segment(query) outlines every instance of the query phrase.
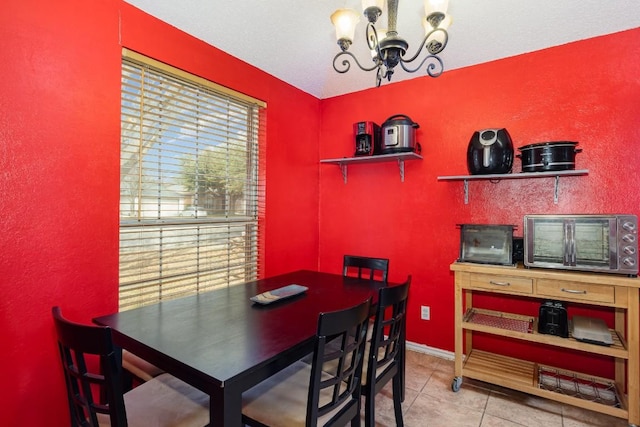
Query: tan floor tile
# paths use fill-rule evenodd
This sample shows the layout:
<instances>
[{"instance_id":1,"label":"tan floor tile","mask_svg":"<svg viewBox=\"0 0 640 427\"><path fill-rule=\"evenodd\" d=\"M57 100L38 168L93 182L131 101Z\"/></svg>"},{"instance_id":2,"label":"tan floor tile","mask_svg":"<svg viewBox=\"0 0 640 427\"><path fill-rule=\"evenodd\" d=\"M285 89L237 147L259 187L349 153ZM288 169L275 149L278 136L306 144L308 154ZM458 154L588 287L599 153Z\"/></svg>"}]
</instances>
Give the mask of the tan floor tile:
<instances>
[{"instance_id":1,"label":"tan floor tile","mask_svg":"<svg viewBox=\"0 0 640 427\"><path fill-rule=\"evenodd\" d=\"M407 359L405 371L405 388L417 391L421 391L431 376L438 365L438 361L426 358L417 359L409 356L410 352L407 352Z\"/></svg>"},{"instance_id":2,"label":"tan floor tile","mask_svg":"<svg viewBox=\"0 0 640 427\"><path fill-rule=\"evenodd\" d=\"M375 409L376 417L381 416L387 417L393 419L395 418L394 411L392 388L392 385L390 381L376 396L375 403ZM405 413L410 406L419 395L417 391L406 388L405 391L405 399L402 403L403 413ZM362 404L364 409L364 398Z\"/></svg>"},{"instance_id":3,"label":"tan floor tile","mask_svg":"<svg viewBox=\"0 0 640 427\"><path fill-rule=\"evenodd\" d=\"M376 396L375 403L375 427L396 427L395 415L393 401L392 388L392 384L388 383ZM406 388L405 391L405 399L402 403L402 408L404 414L419 395L417 391ZM362 421L364 424L365 401L363 397L362 402Z\"/></svg>"},{"instance_id":4,"label":"tan floor tile","mask_svg":"<svg viewBox=\"0 0 640 427\"><path fill-rule=\"evenodd\" d=\"M455 404L448 399L449 395L433 396L421 393L415 400L409 408L404 417L404 423L406 427L479 427L482 419L482 411L473 409Z\"/></svg>"},{"instance_id":5,"label":"tan floor tile","mask_svg":"<svg viewBox=\"0 0 640 427\"><path fill-rule=\"evenodd\" d=\"M556 402L549 400L514 391L503 392L502 390L492 391L489 397L486 408L485 413L491 415L530 427L538 427L542 426L547 427L562 427L562 405Z\"/></svg>"},{"instance_id":6,"label":"tan floor tile","mask_svg":"<svg viewBox=\"0 0 640 427\"><path fill-rule=\"evenodd\" d=\"M568 405L563 405L563 427L626 427L629 425L627 420L603 414Z\"/></svg>"},{"instance_id":7,"label":"tan floor tile","mask_svg":"<svg viewBox=\"0 0 640 427\"><path fill-rule=\"evenodd\" d=\"M427 394L435 397L442 396L452 403L469 408L484 412L491 389L487 387L484 383L467 379L464 380L460 389L458 392L452 392L451 387L453 376L448 372L443 372L436 369L432 375L426 385L422 390L422 394Z\"/></svg>"},{"instance_id":8,"label":"tan floor tile","mask_svg":"<svg viewBox=\"0 0 640 427\"><path fill-rule=\"evenodd\" d=\"M524 425L516 423L512 421L501 418L485 413L483 416L482 422L480 427L521 427Z\"/></svg>"},{"instance_id":9,"label":"tan floor tile","mask_svg":"<svg viewBox=\"0 0 640 427\"><path fill-rule=\"evenodd\" d=\"M435 356L413 351L408 350L405 357L407 364L423 366L424 367L430 367L434 369L440 364L443 359Z\"/></svg>"},{"instance_id":10,"label":"tan floor tile","mask_svg":"<svg viewBox=\"0 0 640 427\"><path fill-rule=\"evenodd\" d=\"M450 373L453 378L454 375L454 360L440 359L437 369L441 371Z\"/></svg>"}]
</instances>

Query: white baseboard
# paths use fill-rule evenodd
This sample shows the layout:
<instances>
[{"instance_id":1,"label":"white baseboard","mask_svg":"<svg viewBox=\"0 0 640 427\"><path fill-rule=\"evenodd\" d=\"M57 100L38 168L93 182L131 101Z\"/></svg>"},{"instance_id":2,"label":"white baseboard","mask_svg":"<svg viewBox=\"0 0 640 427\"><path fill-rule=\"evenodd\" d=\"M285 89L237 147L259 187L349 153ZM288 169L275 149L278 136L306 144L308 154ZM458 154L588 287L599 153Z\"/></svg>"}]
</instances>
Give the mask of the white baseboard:
<instances>
[{"instance_id":1,"label":"white baseboard","mask_svg":"<svg viewBox=\"0 0 640 427\"><path fill-rule=\"evenodd\" d=\"M407 341L406 344L406 348L409 350L430 355L448 360L455 360L455 354L456 353L420 344Z\"/></svg>"}]
</instances>

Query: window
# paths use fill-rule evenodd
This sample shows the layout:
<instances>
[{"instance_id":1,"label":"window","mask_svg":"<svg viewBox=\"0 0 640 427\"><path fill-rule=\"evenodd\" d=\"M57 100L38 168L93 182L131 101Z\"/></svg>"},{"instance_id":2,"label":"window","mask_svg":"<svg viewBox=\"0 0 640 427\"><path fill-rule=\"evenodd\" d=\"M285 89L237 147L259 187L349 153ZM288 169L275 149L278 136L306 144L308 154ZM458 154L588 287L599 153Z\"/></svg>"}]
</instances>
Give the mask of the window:
<instances>
[{"instance_id":1,"label":"window","mask_svg":"<svg viewBox=\"0 0 640 427\"><path fill-rule=\"evenodd\" d=\"M251 280L257 278L259 263L259 222L263 205L264 172L260 162L265 144L257 142L263 131L264 103L124 49L122 69L120 205L120 311Z\"/></svg>"}]
</instances>

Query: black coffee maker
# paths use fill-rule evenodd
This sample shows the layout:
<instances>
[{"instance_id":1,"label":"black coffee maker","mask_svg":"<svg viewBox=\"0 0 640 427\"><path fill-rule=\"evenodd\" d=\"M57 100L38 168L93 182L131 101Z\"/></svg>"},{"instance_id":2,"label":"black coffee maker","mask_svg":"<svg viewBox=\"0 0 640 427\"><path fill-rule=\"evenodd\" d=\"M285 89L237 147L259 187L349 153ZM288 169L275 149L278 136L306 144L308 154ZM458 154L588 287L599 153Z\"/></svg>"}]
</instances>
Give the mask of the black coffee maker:
<instances>
[{"instance_id":1,"label":"black coffee maker","mask_svg":"<svg viewBox=\"0 0 640 427\"><path fill-rule=\"evenodd\" d=\"M365 121L363 122L358 122L354 124L355 148L355 156L367 156L380 154L381 150L381 135L380 126L371 121Z\"/></svg>"}]
</instances>

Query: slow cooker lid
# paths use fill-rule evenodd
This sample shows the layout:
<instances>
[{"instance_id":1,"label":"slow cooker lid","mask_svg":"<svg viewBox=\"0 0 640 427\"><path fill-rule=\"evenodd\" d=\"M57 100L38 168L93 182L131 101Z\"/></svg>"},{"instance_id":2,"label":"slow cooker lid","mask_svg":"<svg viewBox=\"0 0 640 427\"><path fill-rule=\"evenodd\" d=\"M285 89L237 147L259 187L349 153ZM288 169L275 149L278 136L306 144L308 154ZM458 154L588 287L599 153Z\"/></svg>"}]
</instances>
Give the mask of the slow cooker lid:
<instances>
[{"instance_id":1,"label":"slow cooker lid","mask_svg":"<svg viewBox=\"0 0 640 427\"><path fill-rule=\"evenodd\" d=\"M579 142L565 141L552 141L548 142L536 143L527 145L517 148L521 151L547 147L549 148L556 147L568 147L572 146L575 147Z\"/></svg>"}]
</instances>

